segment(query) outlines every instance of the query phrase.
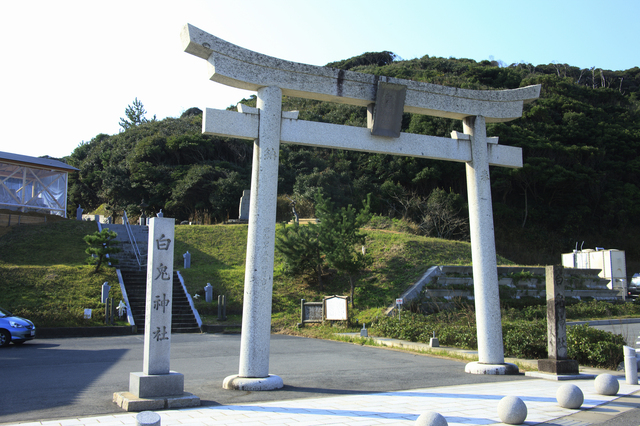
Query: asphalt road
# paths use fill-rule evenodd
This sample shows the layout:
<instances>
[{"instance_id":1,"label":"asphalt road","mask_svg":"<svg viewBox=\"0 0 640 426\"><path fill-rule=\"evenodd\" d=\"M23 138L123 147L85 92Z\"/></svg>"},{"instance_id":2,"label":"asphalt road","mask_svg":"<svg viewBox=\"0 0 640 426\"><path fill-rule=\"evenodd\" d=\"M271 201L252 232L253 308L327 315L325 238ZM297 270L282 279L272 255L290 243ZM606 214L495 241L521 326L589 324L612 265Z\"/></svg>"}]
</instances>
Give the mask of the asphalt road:
<instances>
[{"instance_id":1,"label":"asphalt road","mask_svg":"<svg viewBox=\"0 0 640 426\"><path fill-rule=\"evenodd\" d=\"M235 404L260 401L292 399L355 393L389 391L474 383L523 379L525 375L511 376L472 375L464 373L464 363L381 348L281 335L271 335L270 373L281 376L286 387L274 391L252 392L223 390L222 385L224 377L238 373L240 341L240 335L216 334L176 334L172 336L171 369L185 375L185 390L201 397L202 405ZM128 391L129 372L142 371L143 335L130 336L56 339L37 339L20 346L11 345L0 350L0 424L24 421L60 419L123 412L112 401L113 392Z\"/></svg>"}]
</instances>

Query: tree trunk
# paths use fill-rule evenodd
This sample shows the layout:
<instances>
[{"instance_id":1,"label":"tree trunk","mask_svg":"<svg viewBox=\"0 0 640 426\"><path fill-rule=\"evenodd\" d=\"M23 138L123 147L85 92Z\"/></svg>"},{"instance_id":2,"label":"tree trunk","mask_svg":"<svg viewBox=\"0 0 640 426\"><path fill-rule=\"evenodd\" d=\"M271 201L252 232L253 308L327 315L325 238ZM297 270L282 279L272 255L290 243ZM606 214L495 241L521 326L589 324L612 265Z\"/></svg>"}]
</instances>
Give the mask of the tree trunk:
<instances>
[{"instance_id":1,"label":"tree trunk","mask_svg":"<svg viewBox=\"0 0 640 426\"><path fill-rule=\"evenodd\" d=\"M350 284L351 302L351 308L353 308L355 307L354 300L354 293L355 287L353 279L351 275L350 274L348 275Z\"/></svg>"}]
</instances>

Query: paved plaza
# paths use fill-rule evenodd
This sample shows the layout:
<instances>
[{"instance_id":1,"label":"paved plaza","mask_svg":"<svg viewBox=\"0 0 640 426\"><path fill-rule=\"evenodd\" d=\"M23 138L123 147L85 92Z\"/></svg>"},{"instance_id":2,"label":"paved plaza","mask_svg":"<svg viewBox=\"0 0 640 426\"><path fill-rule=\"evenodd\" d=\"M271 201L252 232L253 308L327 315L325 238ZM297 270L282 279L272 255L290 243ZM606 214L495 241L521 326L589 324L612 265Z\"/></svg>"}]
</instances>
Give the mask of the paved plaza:
<instances>
[{"instance_id":1,"label":"paved plaza","mask_svg":"<svg viewBox=\"0 0 640 426\"><path fill-rule=\"evenodd\" d=\"M583 369L588 374L613 373L620 381L620 390L617 396L596 395L593 380L554 381L523 376L491 376L464 374L464 362L396 350L338 342L279 335L272 335L272 370L282 375L285 381L285 388L276 391L260 392L222 390L222 379L238 365L239 335L201 334L174 335L171 365L185 373L185 390L201 397L202 407L159 411L163 425L377 425L385 424L412 425L421 413L431 410L444 415L450 425L484 425L501 424L497 412L498 403L505 396L518 396L525 402L528 412L526 425L545 423L550 425L583 426L609 421L611 425L639 425L640 421L640 386L625 384L623 372ZM112 392L126 390L129 372L138 369L142 362L142 337L138 335L102 338L39 339L21 346L10 346L1 352L5 363L0 402L0 425L89 425L93 426L136 425L136 413L127 413L111 402ZM555 400L556 390L565 383L574 383L583 390L585 401L580 410L562 409ZM380 338L380 343L421 349L420 344ZM619 414L626 412L632 423L619 423Z\"/></svg>"},{"instance_id":2,"label":"paved plaza","mask_svg":"<svg viewBox=\"0 0 640 426\"><path fill-rule=\"evenodd\" d=\"M525 424L532 425L543 423L567 426L581 426L601 423L625 411L640 407L640 396L621 397L638 391L639 387L625 384L622 376L618 376L620 380L620 390L617 396L603 396L595 392L593 380L553 381L538 379L530 379L504 382L437 387L402 391L254 403L159 411L162 425L191 425L195 426L214 425L218 426L227 425L349 425L413 425L421 413L431 410L438 412L445 417L449 425L502 425L497 413L497 405L504 396L513 395L520 397L526 404L528 413ZM51 421L21 423L21 425L97 426L136 425L136 412ZM572 383L580 387L584 394L585 400L580 410L564 409L559 406L555 398L556 389L564 383Z\"/></svg>"}]
</instances>

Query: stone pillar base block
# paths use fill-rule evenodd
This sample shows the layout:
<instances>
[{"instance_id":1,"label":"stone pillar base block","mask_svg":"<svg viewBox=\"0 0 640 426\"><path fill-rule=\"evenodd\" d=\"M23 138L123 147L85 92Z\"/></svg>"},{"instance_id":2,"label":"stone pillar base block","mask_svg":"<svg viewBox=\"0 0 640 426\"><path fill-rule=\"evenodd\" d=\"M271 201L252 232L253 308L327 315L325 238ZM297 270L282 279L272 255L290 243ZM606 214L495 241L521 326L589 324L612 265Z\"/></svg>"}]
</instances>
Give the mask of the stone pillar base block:
<instances>
[{"instance_id":1,"label":"stone pillar base block","mask_svg":"<svg viewBox=\"0 0 640 426\"><path fill-rule=\"evenodd\" d=\"M465 372L472 374L499 375L512 375L519 374L519 368L515 364L509 363L493 364L489 364L477 362L471 362L465 365Z\"/></svg>"},{"instance_id":2,"label":"stone pillar base block","mask_svg":"<svg viewBox=\"0 0 640 426\"><path fill-rule=\"evenodd\" d=\"M113 395L113 402L126 411L131 412L152 411L166 409L175 409L200 406L200 398L190 393L184 392L178 396L169 396L149 398L139 398L129 392L115 392Z\"/></svg>"},{"instance_id":3,"label":"stone pillar base block","mask_svg":"<svg viewBox=\"0 0 640 426\"><path fill-rule=\"evenodd\" d=\"M168 374L148 375L141 372L130 372L129 392L139 398L150 398L168 396L179 396L184 394L184 375L171 370Z\"/></svg>"},{"instance_id":4,"label":"stone pillar base block","mask_svg":"<svg viewBox=\"0 0 640 426\"><path fill-rule=\"evenodd\" d=\"M284 386L283 381L278 375L269 375L268 377L260 378L255 378L241 377L238 375L233 375L225 378L223 382L223 388L230 390L255 391L263 391L279 389Z\"/></svg>"},{"instance_id":5,"label":"stone pillar base block","mask_svg":"<svg viewBox=\"0 0 640 426\"><path fill-rule=\"evenodd\" d=\"M568 360L546 359L539 359L538 362L538 368L539 372L555 374L560 375L579 375L579 363L575 360Z\"/></svg>"}]
</instances>

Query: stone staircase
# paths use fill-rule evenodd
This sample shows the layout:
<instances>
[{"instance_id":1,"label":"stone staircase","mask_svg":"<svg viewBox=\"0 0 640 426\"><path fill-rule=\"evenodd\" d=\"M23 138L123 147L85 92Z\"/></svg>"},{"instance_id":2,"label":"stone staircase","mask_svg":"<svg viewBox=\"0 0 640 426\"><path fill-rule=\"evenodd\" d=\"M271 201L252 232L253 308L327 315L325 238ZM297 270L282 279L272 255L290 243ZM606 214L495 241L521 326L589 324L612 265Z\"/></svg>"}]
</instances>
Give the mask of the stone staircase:
<instances>
[{"instance_id":1,"label":"stone staircase","mask_svg":"<svg viewBox=\"0 0 640 426\"><path fill-rule=\"evenodd\" d=\"M119 243L117 246L123 250L121 252L110 256L110 258L119 260L116 267L122 270L146 270L146 255L148 251L148 235L149 231L147 226L139 226L135 225L129 226L139 251L142 255L140 260L136 256L135 246L130 241L125 225L107 224L102 224L102 228L107 228L117 233L116 239Z\"/></svg>"},{"instance_id":2,"label":"stone staircase","mask_svg":"<svg viewBox=\"0 0 640 426\"><path fill-rule=\"evenodd\" d=\"M144 333L146 294L146 283L148 243L148 227L133 225L130 229L139 251L142 255L136 256L135 249L129 238L125 225L103 224L102 227L118 233L117 239L122 252L112 255L110 259L118 259L116 266L120 271L128 301L135 324L139 333ZM174 271L173 282L172 309L172 333L187 333L202 332L176 271Z\"/></svg>"},{"instance_id":3,"label":"stone staircase","mask_svg":"<svg viewBox=\"0 0 640 426\"><path fill-rule=\"evenodd\" d=\"M146 295L146 271L130 271L121 270L121 273L134 320L139 332L144 332ZM192 333L201 332L190 305L180 282L177 272L174 272L173 281L173 292L171 301L172 305L172 333Z\"/></svg>"}]
</instances>

